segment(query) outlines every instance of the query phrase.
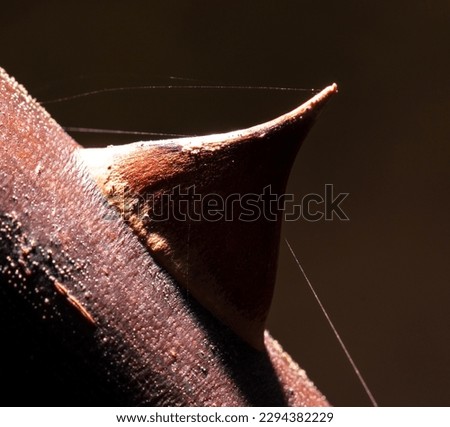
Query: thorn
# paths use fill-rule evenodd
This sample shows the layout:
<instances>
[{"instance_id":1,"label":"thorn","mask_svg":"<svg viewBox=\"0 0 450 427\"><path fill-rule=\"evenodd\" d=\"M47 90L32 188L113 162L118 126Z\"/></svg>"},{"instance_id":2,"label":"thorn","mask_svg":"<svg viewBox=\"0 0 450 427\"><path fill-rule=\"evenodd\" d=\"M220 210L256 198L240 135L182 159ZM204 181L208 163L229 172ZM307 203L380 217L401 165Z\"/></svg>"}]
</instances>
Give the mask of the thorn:
<instances>
[{"instance_id":1,"label":"thorn","mask_svg":"<svg viewBox=\"0 0 450 427\"><path fill-rule=\"evenodd\" d=\"M284 192L291 167L297 152L318 114L331 96L338 91L334 83L294 110L266 123L234 132L198 137L142 142L121 146L80 150L80 155L92 173L109 202L116 207L158 263L163 267L204 306L246 341L258 349L264 348L264 328L271 302L275 280L282 216L279 199Z\"/></svg>"}]
</instances>

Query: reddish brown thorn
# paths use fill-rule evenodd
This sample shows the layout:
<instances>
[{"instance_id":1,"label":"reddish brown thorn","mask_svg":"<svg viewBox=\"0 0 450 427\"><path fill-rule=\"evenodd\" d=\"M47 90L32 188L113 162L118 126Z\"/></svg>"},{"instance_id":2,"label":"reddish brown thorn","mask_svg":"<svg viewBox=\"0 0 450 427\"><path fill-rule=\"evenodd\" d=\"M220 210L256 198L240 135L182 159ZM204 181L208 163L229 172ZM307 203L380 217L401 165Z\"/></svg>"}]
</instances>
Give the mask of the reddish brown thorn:
<instances>
[{"instance_id":1,"label":"reddish brown thorn","mask_svg":"<svg viewBox=\"0 0 450 427\"><path fill-rule=\"evenodd\" d=\"M154 257L188 292L245 340L256 348L264 348L263 332L272 297L275 280L282 212L274 207L274 215L267 215L267 205L259 207L263 215L251 217L247 216L252 198L261 194L260 203L267 197L279 197L284 193L290 170L296 154L319 112L331 96L337 92L337 85L331 85L296 109L269 122L243 130L222 134L155 142L151 141L100 149L80 150L80 154L92 172L110 203L117 208ZM194 210L197 200L203 208L207 199L207 208L216 207L222 214ZM190 202L190 216L177 215L183 203ZM157 217L166 212L167 218Z\"/></svg>"}]
</instances>

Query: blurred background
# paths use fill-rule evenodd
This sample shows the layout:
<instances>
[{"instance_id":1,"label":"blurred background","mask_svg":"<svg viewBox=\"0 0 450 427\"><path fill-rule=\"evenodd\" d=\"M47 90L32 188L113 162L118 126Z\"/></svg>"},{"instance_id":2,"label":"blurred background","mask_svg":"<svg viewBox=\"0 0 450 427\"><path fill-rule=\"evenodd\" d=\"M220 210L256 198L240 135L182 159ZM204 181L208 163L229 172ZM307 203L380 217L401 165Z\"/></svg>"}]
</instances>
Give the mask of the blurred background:
<instances>
[{"instance_id":1,"label":"blurred background","mask_svg":"<svg viewBox=\"0 0 450 427\"><path fill-rule=\"evenodd\" d=\"M325 110L303 146L292 171L288 190L299 199L308 192L324 193L324 184L333 184L335 191L351 193L342 205L351 221L288 222L282 228L376 399L382 406L448 406L450 402L450 311L449 215L450 147L450 4L447 0L371 1L226 1L71 1L2 2L0 22L0 65L41 102L111 88L174 84L268 86L320 88L337 81L340 91ZM291 109L312 95L310 91L137 89L103 92L44 105L62 126L126 131L197 135L227 131L263 122ZM286 246L282 240L277 288L268 328L334 405L358 406L370 404ZM103 145L155 138L143 134L70 133L83 145Z\"/></svg>"}]
</instances>

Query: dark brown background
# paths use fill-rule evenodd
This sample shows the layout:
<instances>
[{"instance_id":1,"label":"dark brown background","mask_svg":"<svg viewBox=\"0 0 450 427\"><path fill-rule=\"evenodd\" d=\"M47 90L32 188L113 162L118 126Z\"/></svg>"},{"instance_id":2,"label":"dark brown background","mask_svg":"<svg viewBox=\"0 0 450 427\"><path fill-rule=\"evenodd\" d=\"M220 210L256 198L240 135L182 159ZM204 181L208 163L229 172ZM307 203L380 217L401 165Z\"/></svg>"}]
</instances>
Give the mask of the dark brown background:
<instances>
[{"instance_id":1,"label":"dark brown background","mask_svg":"<svg viewBox=\"0 0 450 427\"><path fill-rule=\"evenodd\" d=\"M77 1L1 2L0 33L0 65L19 80L40 101L102 88L149 84L191 83L171 80L170 76L196 79L193 84L237 84L320 88L336 80L341 91L324 113L302 149L292 172L289 190L298 197L309 192L323 193L324 184L333 183L337 191L351 193L343 205L350 217L350 222L286 223L284 230L380 405L450 405L450 392L449 235L450 85L450 4L448 0L424 1L259 1L251 2L177 1ZM200 134L229 130L258 123L291 109L310 95L300 92L142 90L101 94L45 106L62 125L142 131ZM269 324L270 329L335 405L368 405L368 401L283 242L281 249L278 287ZM73 134L78 141L87 144L107 144L142 139L138 136L118 137Z\"/></svg>"}]
</instances>

